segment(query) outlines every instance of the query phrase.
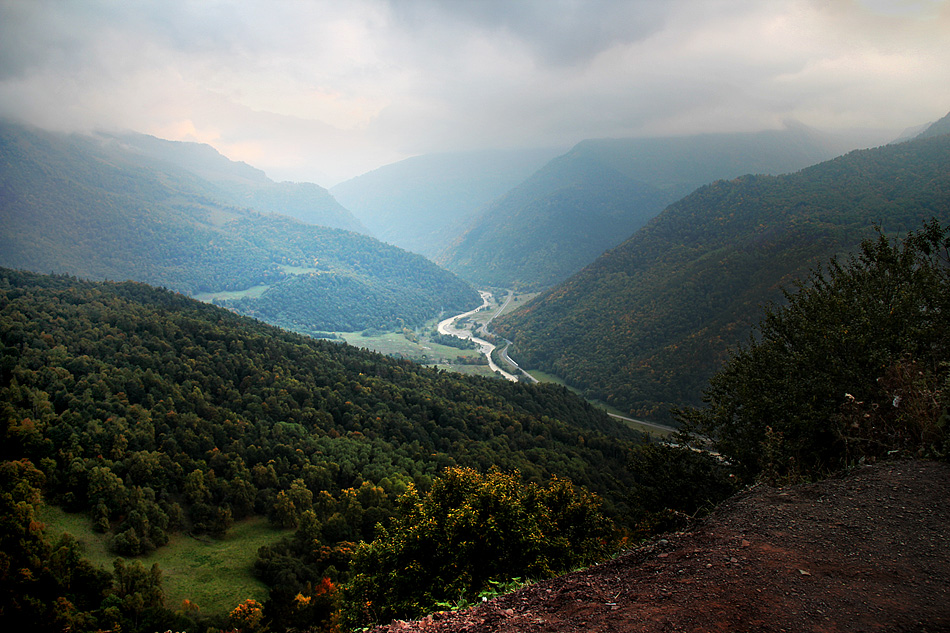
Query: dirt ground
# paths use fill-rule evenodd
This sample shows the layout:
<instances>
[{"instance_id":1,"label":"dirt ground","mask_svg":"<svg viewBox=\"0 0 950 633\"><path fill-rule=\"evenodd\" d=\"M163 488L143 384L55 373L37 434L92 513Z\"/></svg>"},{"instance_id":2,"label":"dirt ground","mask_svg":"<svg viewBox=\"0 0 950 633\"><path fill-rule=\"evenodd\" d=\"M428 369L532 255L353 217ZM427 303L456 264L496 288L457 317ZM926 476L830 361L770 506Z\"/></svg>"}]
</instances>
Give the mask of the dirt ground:
<instances>
[{"instance_id":1,"label":"dirt ground","mask_svg":"<svg viewBox=\"0 0 950 633\"><path fill-rule=\"evenodd\" d=\"M686 531L667 535L604 564L535 585L464 611L435 614L416 622L397 622L373 630L377 633L425 631L431 633L492 632L503 633L584 631L615 632L707 631L712 632L937 632L950 630L950 465L927 461L903 461L866 466L823 482L784 488L755 487L727 501L711 515Z\"/></svg>"}]
</instances>

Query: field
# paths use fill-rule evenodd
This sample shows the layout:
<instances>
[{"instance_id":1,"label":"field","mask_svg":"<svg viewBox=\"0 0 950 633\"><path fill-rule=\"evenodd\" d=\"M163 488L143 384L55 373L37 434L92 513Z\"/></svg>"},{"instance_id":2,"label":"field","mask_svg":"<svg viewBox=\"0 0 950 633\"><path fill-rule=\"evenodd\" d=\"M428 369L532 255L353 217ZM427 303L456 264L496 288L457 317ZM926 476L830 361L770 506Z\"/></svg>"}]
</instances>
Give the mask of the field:
<instances>
[{"instance_id":1,"label":"field","mask_svg":"<svg viewBox=\"0 0 950 633\"><path fill-rule=\"evenodd\" d=\"M459 358L474 359L480 356L479 351L472 349L460 349L435 343L429 339L429 333L434 331L437 323L433 320L414 332L411 339L401 332L382 333L365 336L360 332L337 332L348 344L378 352L385 355L411 360L418 363L461 373L489 376L494 374L486 366L457 363Z\"/></svg>"},{"instance_id":2,"label":"field","mask_svg":"<svg viewBox=\"0 0 950 633\"><path fill-rule=\"evenodd\" d=\"M211 302L216 299L225 300L234 300L244 298L259 298L271 285L258 285L244 290L234 291L224 291L205 293L199 293L194 295L195 299L205 302Z\"/></svg>"},{"instance_id":3,"label":"field","mask_svg":"<svg viewBox=\"0 0 950 633\"><path fill-rule=\"evenodd\" d=\"M291 530L274 530L262 516L236 522L224 539L175 534L167 545L150 554L136 559L149 566L156 562L163 573L166 604L171 608L178 608L185 599L192 600L206 615L228 611L248 597L262 601L267 598L267 587L253 576L252 568L258 549L291 534ZM44 506L39 516L54 536L68 532L80 542L86 555L93 563L111 571L115 555L108 552L105 537L93 531L88 517L82 514L71 514L52 506Z\"/></svg>"}]
</instances>

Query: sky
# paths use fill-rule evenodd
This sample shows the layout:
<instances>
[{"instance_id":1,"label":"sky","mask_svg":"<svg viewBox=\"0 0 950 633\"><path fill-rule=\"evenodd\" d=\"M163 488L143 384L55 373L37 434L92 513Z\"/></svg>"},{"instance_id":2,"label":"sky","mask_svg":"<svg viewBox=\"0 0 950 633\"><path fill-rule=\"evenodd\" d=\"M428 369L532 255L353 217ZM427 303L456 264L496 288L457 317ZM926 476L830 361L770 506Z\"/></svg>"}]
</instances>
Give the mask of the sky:
<instances>
[{"instance_id":1,"label":"sky","mask_svg":"<svg viewBox=\"0 0 950 633\"><path fill-rule=\"evenodd\" d=\"M282 0L222 2L210 0L0 0L0 115L49 129L72 131L132 130L169 139L208 143L233 160L247 161L276 180L310 181L326 186L416 154L493 148L568 147L586 138L677 135L774 129L791 120L823 130L865 128L897 131L938 119L950 111L950 0Z\"/></svg>"}]
</instances>

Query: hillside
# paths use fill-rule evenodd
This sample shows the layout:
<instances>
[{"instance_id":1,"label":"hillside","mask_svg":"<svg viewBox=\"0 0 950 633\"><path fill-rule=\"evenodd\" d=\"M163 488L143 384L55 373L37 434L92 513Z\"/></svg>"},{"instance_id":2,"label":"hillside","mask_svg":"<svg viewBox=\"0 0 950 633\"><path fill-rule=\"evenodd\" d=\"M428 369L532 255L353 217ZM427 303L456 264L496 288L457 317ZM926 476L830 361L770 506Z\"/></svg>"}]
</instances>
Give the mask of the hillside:
<instances>
[{"instance_id":1,"label":"hillside","mask_svg":"<svg viewBox=\"0 0 950 633\"><path fill-rule=\"evenodd\" d=\"M174 166L192 173L214 185L216 189L215 199L228 205L251 209L263 213L273 213L294 218L306 223L362 233L368 232L358 219L325 189L313 183L274 182L263 172L249 165L229 160L207 145L195 143L170 141L143 134L128 133L109 137L121 146L155 161L154 167L167 170Z\"/></svg>"},{"instance_id":2,"label":"hillside","mask_svg":"<svg viewBox=\"0 0 950 633\"><path fill-rule=\"evenodd\" d=\"M523 365L555 373L590 395L640 416L663 418L670 407L697 403L710 375L720 366L730 348L743 341L761 313L759 305L783 298L779 290L819 263L854 248L878 223L890 235L914 231L933 216L946 223L950 216L950 137L942 136L852 153L785 176L749 176L710 184L674 204L621 245L607 253L578 274L517 311L494 322L496 330L516 342L513 357Z\"/></svg>"},{"instance_id":3,"label":"hillside","mask_svg":"<svg viewBox=\"0 0 950 633\"><path fill-rule=\"evenodd\" d=\"M176 531L222 538L236 520L259 514L281 528L299 528L294 537L258 553L257 573L271 588L272 618L281 621L280 606L324 577L334 584L345 580L355 542L372 539L377 525L397 513L396 499L411 486L425 491L446 467L463 466L486 472L492 467L520 474L526 484L542 484L555 475L601 495L606 515L623 519L632 475L626 469L628 454L640 436L561 387L519 384L428 369L347 346L293 334L171 292L136 283L80 282L70 278L0 270L0 400L4 421L0 446L0 507L13 515L0 532L3 560L45 575L43 583L31 584L22 577L0 574L0 606L16 603L20 616L55 605L55 591L66 591L78 606L80 585L58 588L59 577L82 567L40 569L35 561L50 555L33 515L40 495L70 512L81 512L96 531L106 534L115 555L132 556L162 547ZM23 604L20 595L36 596L37 603Z\"/></svg>"},{"instance_id":4,"label":"hillside","mask_svg":"<svg viewBox=\"0 0 950 633\"><path fill-rule=\"evenodd\" d=\"M950 512L946 496L932 493L950 486L950 467L945 463L908 461L861 467L848 474L816 483L784 488L758 486L726 502L709 517L685 531L667 535L604 564L541 583L463 611L435 614L417 622L395 622L374 632L489 633L562 632L574 631L648 633L666 631L834 631L842 633L873 631L950 631L950 555L944 535Z\"/></svg>"},{"instance_id":5,"label":"hillside","mask_svg":"<svg viewBox=\"0 0 950 633\"><path fill-rule=\"evenodd\" d=\"M248 166L231 163L206 146L168 143L147 137L134 137L135 142L170 160L159 159L110 138L57 135L3 123L0 127L0 265L35 271L64 273L92 279L136 280L211 299L282 326L309 333L327 330L354 330L415 324L446 311L463 311L478 303L477 293L459 279L420 257L357 233L305 223L286 217L234 206L238 189L231 189L227 202L219 182L233 179L251 196L269 198L272 208L282 208L283 192L288 195L290 211L308 187L270 183L261 173Z\"/></svg>"},{"instance_id":6,"label":"hillside","mask_svg":"<svg viewBox=\"0 0 950 633\"><path fill-rule=\"evenodd\" d=\"M841 141L798 126L783 130L744 134L713 134L674 138L601 139L584 141L550 163L485 209L459 238L435 260L447 268L476 283L505 287L517 286L528 290L547 288L567 278L636 231L669 204L698 187L721 178L733 178L746 173L773 174L791 172L832 157L851 147Z\"/></svg>"},{"instance_id":7,"label":"hillside","mask_svg":"<svg viewBox=\"0 0 950 633\"><path fill-rule=\"evenodd\" d=\"M431 257L435 256L462 232L466 225L481 208L513 187L561 151L553 149L527 149L523 150L489 150L416 156L372 171L332 187L332 194L359 217L373 235L385 242Z\"/></svg>"}]
</instances>

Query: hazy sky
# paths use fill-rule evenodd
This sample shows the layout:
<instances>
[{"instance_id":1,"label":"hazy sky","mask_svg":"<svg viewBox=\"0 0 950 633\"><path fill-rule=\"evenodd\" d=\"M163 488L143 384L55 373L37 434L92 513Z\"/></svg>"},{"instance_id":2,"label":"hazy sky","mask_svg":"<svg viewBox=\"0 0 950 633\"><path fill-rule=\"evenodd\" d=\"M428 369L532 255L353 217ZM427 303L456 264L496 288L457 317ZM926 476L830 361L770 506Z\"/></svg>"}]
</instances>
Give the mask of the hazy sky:
<instances>
[{"instance_id":1,"label":"hazy sky","mask_svg":"<svg viewBox=\"0 0 950 633\"><path fill-rule=\"evenodd\" d=\"M861 127L900 129L934 120L950 111L950 0L372 0L221 2L198 0L0 0L0 114L59 129L131 129L170 139L207 142L233 159L250 162L276 179L312 180L325 186L412 154L490 147L569 145L585 138L778 128L788 118L823 129Z\"/></svg>"}]
</instances>

